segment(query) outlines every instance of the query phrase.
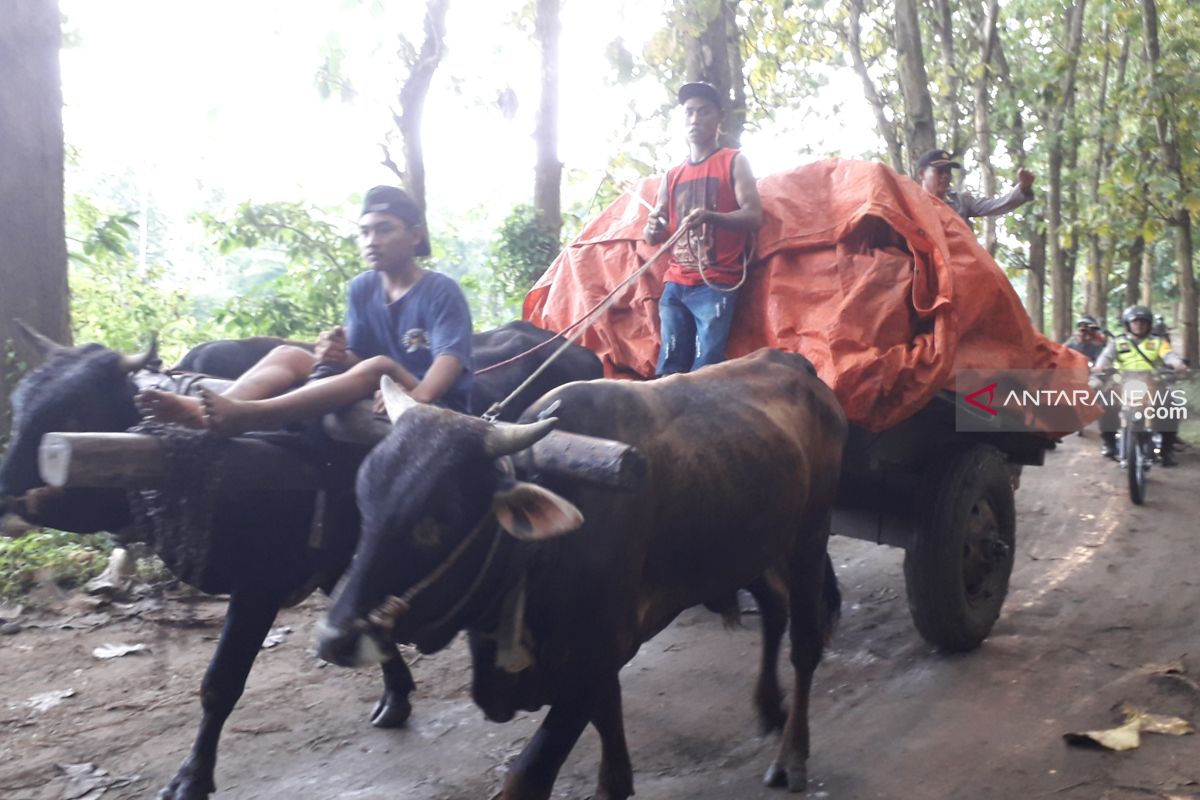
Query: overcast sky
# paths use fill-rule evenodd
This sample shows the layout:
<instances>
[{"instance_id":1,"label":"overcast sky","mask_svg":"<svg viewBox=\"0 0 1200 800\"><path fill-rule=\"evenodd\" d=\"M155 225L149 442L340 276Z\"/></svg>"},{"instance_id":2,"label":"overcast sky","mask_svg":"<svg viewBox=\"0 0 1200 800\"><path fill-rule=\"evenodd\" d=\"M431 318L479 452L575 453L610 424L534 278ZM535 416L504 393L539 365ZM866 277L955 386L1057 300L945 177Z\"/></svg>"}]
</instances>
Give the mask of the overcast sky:
<instances>
[{"instance_id":1,"label":"overcast sky","mask_svg":"<svg viewBox=\"0 0 1200 800\"><path fill-rule=\"evenodd\" d=\"M349 223L357 211L343 204L348 195L394 179L379 163L379 143L390 126L389 103L395 95L394 38L379 31L402 29L419 43L422 2L376 4L344 0L206 0L60 0L74 44L62 53L67 142L79 148L84 167L90 174L137 172L144 188L170 216L180 218L195 207L197 197L219 189L232 202L300 199L343 209ZM428 98L424 128L431 220L474 212L482 229L493 227L515 203L531 201L535 152L531 137L538 98L539 53L531 38L509 24L514 3L491 0L453 0L447 22L448 51ZM648 83L632 87L614 86L604 47L619 35L635 53L662 23L661 2L632 0L604 3L564 0L561 50L560 155L567 169L587 176L565 187L565 203L588 200L626 129L626 111L632 102L647 113L663 100L663 89ZM826 151L844 145L850 154L871 146L874 131L866 103L849 102L836 125L784 135L772 130L746 137L745 149L759 176L809 160L798 155L803 145ZM360 94L353 103L321 99L313 81L325 44L335 40L348 53L344 70ZM516 117L506 121L493 100L507 86L519 98ZM660 153L664 165L687 155L681 127L674 152ZM830 94L856 98L857 84L841 80Z\"/></svg>"}]
</instances>

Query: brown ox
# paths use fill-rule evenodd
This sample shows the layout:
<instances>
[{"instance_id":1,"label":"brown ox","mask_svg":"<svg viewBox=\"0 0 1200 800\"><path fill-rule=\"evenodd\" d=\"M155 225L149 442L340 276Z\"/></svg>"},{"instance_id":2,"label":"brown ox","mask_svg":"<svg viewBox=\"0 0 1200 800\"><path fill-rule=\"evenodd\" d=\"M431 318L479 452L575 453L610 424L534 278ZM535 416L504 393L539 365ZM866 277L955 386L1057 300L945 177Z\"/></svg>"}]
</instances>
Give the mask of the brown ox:
<instances>
[{"instance_id":1,"label":"brown ox","mask_svg":"<svg viewBox=\"0 0 1200 800\"><path fill-rule=\"evenodd\" d=\"M791 658L797 679L779 753L766 781L798 791L805 787L809 737L807 713L811 679L841 602L825 547L847 424L834 396L802 356L763 349L748 357L648 383L596 381L569 384L547 394L526 412L526 421L552 410L559 429L632 443L647 460L648 474L640 490L624 495L513 471L507 455L527 447L556 423L551 419L508 428L428 406L397 410L394 429L363 463L356 488L364 525L355 559L320 634L319 653L336 664L357 665L386 650L382 638L414 642L425 651L440 649L461 629L469 631L473 663L473 698L491 720L506 721L519 709L552 708L506 778L503 799L549 798L558 770L589 721L603 742L596 799L626 798L633 793L632 770L623 732L619 670L648 641L690 605L728 608L738 587L750 587L763 606L764 662L755 696L761 716L770 725L783 717L775 670L779 641L790 614Z\"/></svg>"}]
</instances>

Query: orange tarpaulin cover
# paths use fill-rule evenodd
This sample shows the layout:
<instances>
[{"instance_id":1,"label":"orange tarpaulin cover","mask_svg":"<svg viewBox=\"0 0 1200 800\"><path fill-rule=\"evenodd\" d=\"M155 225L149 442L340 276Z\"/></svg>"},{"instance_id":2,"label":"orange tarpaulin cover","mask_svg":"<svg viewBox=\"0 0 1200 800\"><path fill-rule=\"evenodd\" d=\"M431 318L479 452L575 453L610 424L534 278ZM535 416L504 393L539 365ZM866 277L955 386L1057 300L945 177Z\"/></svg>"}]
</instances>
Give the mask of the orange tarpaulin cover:
<instances>
[{"instance_id":1,"label":"orange tarpaulin cover","mask_svg":"<svg viewBox=\"0 0 1200 800\"><path fill-rule=\"evenodd\" d=\"M941 389L953 389L954 369L1087 369L1086 359L1036 332L1006 276L955 212L911 181L882 164L833 159L768 176L758 181L764 216L748 278L739 295L727 354L730 359L767 346L805 354L837 395L850 421L873 430L889 428L913 414ZM525 298L524 318L544 328L558 332L574 323L657 251L642 240L647 208L626 193L604 211L560 255ZM659 346L658 300L668 259L665 255L632 285L582 336L580 343L599 354L610 377L652 378ZM644 179L633 191L652 205L661 179Z\"/></svg>"}]
</instances>

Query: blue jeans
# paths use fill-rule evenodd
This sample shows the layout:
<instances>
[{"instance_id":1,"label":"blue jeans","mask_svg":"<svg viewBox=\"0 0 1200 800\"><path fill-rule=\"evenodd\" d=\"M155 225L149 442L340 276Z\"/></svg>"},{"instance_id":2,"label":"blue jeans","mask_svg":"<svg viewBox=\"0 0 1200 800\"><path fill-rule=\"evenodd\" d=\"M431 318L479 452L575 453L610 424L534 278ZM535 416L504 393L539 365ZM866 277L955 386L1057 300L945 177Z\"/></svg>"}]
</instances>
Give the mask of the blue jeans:
<instances>
[{"instance_id":1,"label":"blue jeans","mask_svg":"<svg viewBox=\"0 0 1200 800\"><path fill-rule=\"evenodd\" d=\"M723 361L738 292L722 292L704 285L688 286L666 282L660 299L661 345L657 368L658 376L692 371L707 365Z\"/></svg>"}]
</instances>

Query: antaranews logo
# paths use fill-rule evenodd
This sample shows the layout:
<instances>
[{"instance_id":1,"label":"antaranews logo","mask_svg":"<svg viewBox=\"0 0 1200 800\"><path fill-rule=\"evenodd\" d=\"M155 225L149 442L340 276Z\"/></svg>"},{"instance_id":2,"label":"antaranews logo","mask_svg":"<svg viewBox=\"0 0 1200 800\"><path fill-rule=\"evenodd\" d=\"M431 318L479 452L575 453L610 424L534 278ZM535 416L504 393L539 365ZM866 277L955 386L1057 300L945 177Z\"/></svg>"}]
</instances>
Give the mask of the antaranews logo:
<instances>
[{"instance_id":1,"label":"antaranews logo","mask_svg":"<svg viewBox=\"0 0 1200 800\"><path fill-rule=\"evenodd\" d=\"M968 403L994 416L999 413L992 405L995 401L995 393L999 382L993 382L984 387L968 394L963 398L964 402ZM986 404L979 398L986 394Z\"/></svg>"},{"instance_id":2,"label":"antaranews logo","mask_svg":"<svg viewBox=\"0 0 1200 800\"><path fill-rule=\"evenodd\" d=\"M1157 430L1176 430L1180 421L1187 418L1187 393L1181 385L1173 385L1170 379L1161 375L1130 373L1115 375L1104 381L1081 369L1027 370L999 370L965 369L956 371L956 429L962 432L1018 432L1065 433L1079 429L1097 419L1114 429L1119 425L1119 415L1122 409L1152 422Z\"/></svg>"}]
</instances>

